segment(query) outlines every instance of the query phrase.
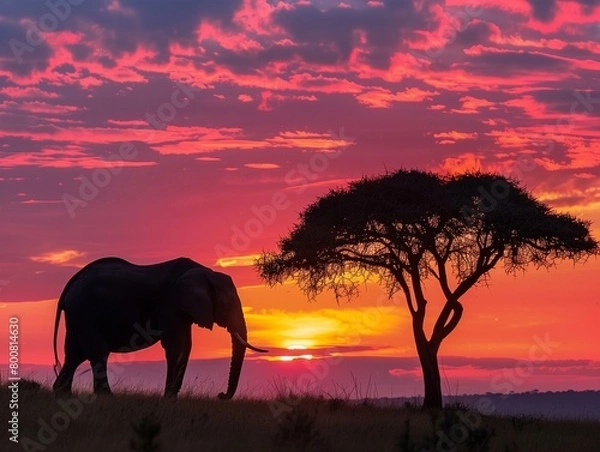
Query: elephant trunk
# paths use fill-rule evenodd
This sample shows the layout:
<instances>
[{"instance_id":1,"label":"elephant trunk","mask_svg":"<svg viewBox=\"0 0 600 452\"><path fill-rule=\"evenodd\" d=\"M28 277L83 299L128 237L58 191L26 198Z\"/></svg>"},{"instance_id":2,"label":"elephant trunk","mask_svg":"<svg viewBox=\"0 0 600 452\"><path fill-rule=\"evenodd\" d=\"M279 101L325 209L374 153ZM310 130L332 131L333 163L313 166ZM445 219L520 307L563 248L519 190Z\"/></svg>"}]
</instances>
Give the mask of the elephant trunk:
<instances>
[{"instance_id":1,"label":"elephant trunk","mask_svg":"<svg viewBox=\"0 0 600 452\"><path fill-rule=\"evenodd\" d=\"M235 336L241 336L246 342L247 338L247 331L244 318L240 307L240 313L241 319L237 319L237 324L228 328L231 335L232 347L232 355L229 373L227 392L219 394L219 398L227 400L232 398L236 392L245 355L246 349L246 345Z\"/></svg>"},{"instance_id":2,"label":"elephant trunk","mask_svg":"<svg viewBox=\"0 0 600 452\"><path fill-rule=\"evenodd\" d=\"M246 348L243 344L232 335L232 358L230 367L228 384L227 391L227 398L230 399L235 393L237 388L244 359ZM243 333L242 337L247 337L247 335Z\"/></svg>"},{"instance_id":3,"label":"elephant trunk","mask_svg":"<svg viewBox=\"0 0 600 452\"><path fill-rule=\"evenodd\" d=\"M266 353L269 351L255 347L247 342L247 329L241 303L238 296L238 304L232 315L227 323L227 329L231 335L232 347L232 355L229 373L227 392L218 394L218 398L226 400L231 399L234 395L238 385L245 354L247 348L260 353Z\"/></svg>"}]
</instances>

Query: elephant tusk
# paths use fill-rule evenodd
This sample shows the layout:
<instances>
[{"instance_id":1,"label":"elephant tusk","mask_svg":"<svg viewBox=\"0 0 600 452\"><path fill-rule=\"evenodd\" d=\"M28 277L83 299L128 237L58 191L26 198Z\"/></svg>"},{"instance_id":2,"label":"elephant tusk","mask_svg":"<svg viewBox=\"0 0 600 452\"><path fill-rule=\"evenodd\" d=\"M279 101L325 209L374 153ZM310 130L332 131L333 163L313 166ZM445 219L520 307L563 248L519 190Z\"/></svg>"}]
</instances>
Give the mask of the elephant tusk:
<instances>
[{"instance_id":1,"label":"elephant tusk","mask_svg":"<svg viewBox=\"0 0 600 452\"><path fill-rule=\"evenodd\" d=\"M247 341L243 339L239 333L235 332L233 334L237 339L240 343L241 343L246 347L254 351L261 353L268 353L268 350L262 349L257 348L249 344Z\"/></svg>"}]
</instances>

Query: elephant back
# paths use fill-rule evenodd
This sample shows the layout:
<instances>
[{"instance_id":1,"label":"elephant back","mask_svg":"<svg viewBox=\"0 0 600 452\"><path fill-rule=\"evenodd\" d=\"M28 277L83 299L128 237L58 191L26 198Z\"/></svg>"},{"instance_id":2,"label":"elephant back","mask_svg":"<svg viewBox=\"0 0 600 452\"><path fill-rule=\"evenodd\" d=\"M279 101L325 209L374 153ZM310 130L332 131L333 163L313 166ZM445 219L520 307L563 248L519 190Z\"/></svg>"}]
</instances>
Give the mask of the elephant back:
<instances>
[{"instance_id":1,"label":"elephant back","mask_svg":"<svg viewBox=\"0 0 600 452\"><path fill-rule=\"evenodd\" d=\"M162 290L165 294L170 292L175 285L184 274L191 269L200 267L204 267L203 266L192 260L188 258L179 258L171 261L172 264L166 274L166 275Z\"/></svg>"}]
</instances>

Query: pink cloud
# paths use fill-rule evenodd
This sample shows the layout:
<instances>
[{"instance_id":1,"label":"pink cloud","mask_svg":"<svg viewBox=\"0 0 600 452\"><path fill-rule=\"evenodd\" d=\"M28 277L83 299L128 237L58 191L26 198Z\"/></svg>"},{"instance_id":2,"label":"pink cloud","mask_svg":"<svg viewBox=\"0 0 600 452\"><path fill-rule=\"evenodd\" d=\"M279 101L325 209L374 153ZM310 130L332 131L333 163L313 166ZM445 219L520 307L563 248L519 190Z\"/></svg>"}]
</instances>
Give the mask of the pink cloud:
<instances>
[{"instance_id":1,"label":"pink cloud","mask_svg":"<svg viewBox=\"0 0 600 452\"><path fill-rule=\"evenodd\" d=\"M484 124L494 127L499 125L502 124L507 125L508 121L505 120L500 118L486 118L488 119L483 119L481 122Z\"/></svg>"},{"instance_id":2,"label":"pink cloud","mask_svg":"<svg viewBox=\"0 0 600 452\"><path fill-rule=\"evenodd\" d=\"M261 92L261 102L258 107L259 110L264 111L269 111L271 110L283 102L296 100L301 101L313 102L318 100L316 96L312 95L287 95L274 93L268 90Z\"/></svg>"},{"instance_id":3,"label":"pink cloud","mask_svg":"<svg viewBox=\"0 0 600 452\"><path fill-rule=\"evenodd\" d=\"M246 32L262 36L272 37L284 33L273 22L272 17L274 13L280 10L292 7L284 2L279 2L273 5L267 0L243 0L242 7L235 12L233 20L238 26L243 28Z\"/></svg>"},{"instance_id":4,"label":"pink cloud","mask_svg":"<svg viewBox=\"0 0 600 452\"><path fill-rule=\"evenodd\" d=\"M220 24L211 22L205 20L200 23L196 33L198 42L202 45L206 40L210 40L216 42L224 48L230 50L238 52L256 52L263 48L259 42L253 39L246 32L238 32L228 28L219 26Z\"/></svg>"},{"instance_id":5,"label":"pink cloud","mask_svg":"<svg viewBox=\"0 0 600 452\"><path fill-rule=\"evenodd\" d=\"M556 8L556 12L552 20L547 22L538 21L534 17L530 17L527 27L545 34L555 33L562 29L576 29L581 26L588 25L596 26L600 21L600 10L595 4L592 8L591 13L584 13L582 5L574 1L557 1Z\"/></svg>"},{"instance_id":6,"label":"pink cloud","mask_svg":"<svg viewBox=\"0 0 600 452\"><path fill-rule=\"evenodd\" d=\"M237 97L239 101L244 103L253 102L254 99L249 95L245 94L241 94Z\"/></svg>"},{"instance_id":7,"label":"pink cloud","mask_svg":"<svg viewBox=\"0 0 600 452\"><path fill-rule=\"evenodd\" d=\"M435 96L439 94L439 92L428 91L417 88L409 88L402 91L395 92L382 88L376 88L358 95L355 97L359 102L371 108L390 108L394 102L421 102L427 100L431 100Z\"/></svg>"},{"instance_id":8,"label":"pink cloud","mask_svg":"<svg viewBox=\"0 0 600 452\"><path fill-rule=\"evenodd\" d=\"M78 144L104 144L143 141L153 146L160 146L179 142L196 141L201 139L210 140L220 140L231 139L241 134L241 128L213 128L197 126L188 127L169 125L163 130L152 129L146 122L146 128L110 127L65 127L57 126L51 131L32 129L28 137L33 141L45 141L68 142ZM5 130L0 130L0 136L22 136L22 133Z\"/></svg>"},{"instance_id":9,"label":"pink cloud","mask_svg":"<svg viewBox=\"0 0 600 452\"><path fill-rule=\"evenodd\" d=\"M467 171L479 170L483 170L483 155L468 152L454 157L448 157L444 159L439 167L438 167L440 171L451 174L460 173Z\"/></svg>"},{"instance_id":10,"label":"pink cloud","mask_svg":"<svg viewBox=\"0 0 600 452\"><path fill-rule=\"evenodd\" d=\"M462 105L461 109L453 109L452 112L462 114L480 114L480 109L485 108L494 109L495 103L482 98L478 98L470 96L465 96L459 99Z\"/></svg>"},{"instance_id":11,"label":"pink cloud","mask_svg":"<svg viewBox=\"0 0 600 452\"><path fill-rule=\"evenodd\" d=\"M272 163L248 163L243 165L246 166L244 167L255 169L276 169L280 168L280 166L276 164Z\"/></svg>"},{"instance_id":12,"label":"pink cloud","mask_svg":"<svg viewBox=\"0 0 600 452\"><path fill-rule=\"evenodd\" d=\"M338 137L325 133L316 133L305 131L290 131L286 132L282 132L277 136L265 140L272 145L282 147L293 147L303 149L312 149L329 150L344 147L353 143L349 140L342 137Z\"/></svg>"},{"instance_id":13,"label":"pink cloud","mask_svg":"<svg viewBox=\"0 0 600 452\"><path fill-rule=\"evenodd\" d=\"M72 262L83 257L88 253L84 252L70 249L57 251L47 252L39 255L31 256L30 259L35 262L41 263L45 263L54 265L69 266L80 266L82 265Z\"/></svg>"},{"instance_id":14,"label":"pink cloud","mask_svg":"<svg viewBox=\"0 0 600 452\"><path fill-rule=\"evenodd\" d=\"M146 128L148 127L148 123L147 121L139 120L115 120L109 119L108 118L107 123L121 127L127 128L134 127L139 127Z\"/></svg>"},{"instance_id":15,"label":"pink cloud","mask_svg":"<svg viewBox=\"0 0 600 452\"><path fill-rule=\"evenodd\" d=\"M224 136L220 137L206 137L201 139L188 141L181 141L156 145L154 148L160 153L164 155L181 155L207 153L234 149L243 150L249 150L266 147L268 144L259 140L255 140L245 139L241 137L237 138L232 136Z\"/></svg>"},{"instance_id":16,"label":"pink cloud","mask_svg":"<svg viewBox=\"0 0 600 452\"><path fill-rule=\"evenodd\" d=\"M0 93L13 98L17 98L21 99L24 98L57 98L59 94L43 90L35 86L26 86L22 87L18 86L13 86L11 87L6 87L0 88Z\"/></svg>"},{"instance_id":17,"label":"pink cloud","mask_svg":"<svg viewBox=\"0 0 600 452\"><path fill-rule=\"evenodd\" d=\"M31 199L27 199L27 200L19 202L19 204L27 205L40 204L64 204L64 201L60 200L47 200Z\"/></svg>"},{"instance_id":18,"label":"pink cloud","mask_svg":"<svg viewBox=\"0 0 600 452\"><path fill-rule=\"evenodd\" d=\"M530 17L531 13L531 6L527 0L513 0L509 2L501 0L446 0L446 5L450 7L465 9L469 7L471 11L477 11L481 8L496 8L511 13L520 14L524 16Z\"/></svg>"},{"instance_id":19,"label":"pink cloud","mask_svg":"<svg viewBox=\"0 0 600 452\"><path fill-rule=\"evenodd\" d=\"M0 110L9 111L19 111L34 114L62 114L75 112L79 110L85 110L85 107L80 107L69 105L51 104L41 101L27 101L23 102L11 101L3 101L0 105Z\"/></svg>"},{"instance_id":20,"label":"pink cloud","mask_svg":"<svg viewBox=\"0 0 600 452\"><path fill-rule=\"evenodd\" d=\"M451 132L446 132L434 133L433 137L437 139L439 144L453 144L460 140L472 140L478 138L478 133L474 132L471 133L454 131L449 131Z\"/></svg>"},{"instance_id":21,"label":"pink cloud","mask_svg":"<svg viewBox=\"0 0 600 452\"><path fill-rule=\"evenodd\" d=\"M34 152L23 152L9 153L3 156L0 162L0 168L11 168L25 166L33 166L45 168L65 168L76 167L88 169L102 168L143 167L156 165L156 162L144 161L128 161L120 159L109 160L101 159L100 157L87 154L75 145L70 145L62 149L44 149Z\"/></svg>"},{"instance_id":22,"label":"pink cloud","mask_svg":"<svg viewBox=\"0 0 600 452\"><path fill-rule=\"evenodd\" d=\"M509 100L502 103L505 106L514 108L518 108L524 111L529 117L541 119L544 118L557 118L560 116L557 114L548 114L546 105L537 101L534 97L530 95L525 96Z\"/></svg>"},{"instance_id":23,"label":"pink cloud","mask_svg":"<svg viewBox=\"0 0 600 452\"><path fill-rule=\"evenodd\" d=\"M548 157L543 157L535 158L534 161L549 171L554 171L568 169L575 170L595 168L600 167L600 144L597 142L593 142L589 143L582 143L572 146L566 152L567 161L558 162Z\"/></svg>"},{"instance_id":24,"label":"pink cloud","mask_svg":"<svg viewBox=\"0 0 600 452\"><path fill-rule=\"evenodd\" d=\"M326 180L307 183L304 183L300 185L296 185L290 186L285 188L285 190L297 190L299 187L304 189L309 188L330 187L330 188L347 186L348 183L357 179L353 178L342 179L336 178L338 179L330 179Z\"/></svg>"}]
</instances>

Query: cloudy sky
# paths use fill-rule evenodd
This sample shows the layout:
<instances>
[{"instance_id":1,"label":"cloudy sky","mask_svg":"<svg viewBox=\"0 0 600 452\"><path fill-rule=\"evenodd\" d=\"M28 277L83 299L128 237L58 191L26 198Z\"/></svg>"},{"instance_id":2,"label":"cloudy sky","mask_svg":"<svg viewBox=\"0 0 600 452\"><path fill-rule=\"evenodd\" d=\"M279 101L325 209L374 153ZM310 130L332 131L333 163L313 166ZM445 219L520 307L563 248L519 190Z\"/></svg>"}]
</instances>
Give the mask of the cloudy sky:
<instances>
[{"instance_id":1,"label":"cloudy sky","mask_svg":"<svg viewBox=\"0 0 600 452\"><path fill-rule=\"evenodd\" d=\"M376 286L368 284L359 300L338 306L329 293L310 304L293 284L267 289L251 267L254 255L273 248L307 204L330 189L361 177L400 167L450 172L481 168L517 177L540 199L561 211L568 211L593 222L594 235L600 238L600 128L600 0L502 0L277 1L253 0L187 1L126 0L41 2L0 0L0 320L5 323L10 315L22 316L23 361L39 364L51 363L51 332L56 300L68 278L82 265L100 256L117 255L137 263L151 263L184 255L232 275L240 288L253 342L273 349L272 360L284 355L364 357L414 357L415 350L403 304L385 300ZM595 258L582 265L559 264L555 269L508 277L498 268L488 284L466 295L463 322L442 347L451 380L476 381L479 389L487 386L503 365L513 370L515 359L530 359L531 349L543 342L547 353L537 356L533 373L513 387L600 388L598 273L600 261ZM197 332L192 358L227 356L229 344L225 332ZM409 370L390 364L388 374L401 380ZM138 359L161 359L159 347L139 354Z\"/></svg>"}]
</instances>

